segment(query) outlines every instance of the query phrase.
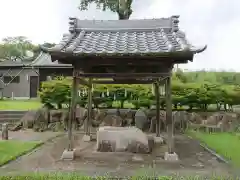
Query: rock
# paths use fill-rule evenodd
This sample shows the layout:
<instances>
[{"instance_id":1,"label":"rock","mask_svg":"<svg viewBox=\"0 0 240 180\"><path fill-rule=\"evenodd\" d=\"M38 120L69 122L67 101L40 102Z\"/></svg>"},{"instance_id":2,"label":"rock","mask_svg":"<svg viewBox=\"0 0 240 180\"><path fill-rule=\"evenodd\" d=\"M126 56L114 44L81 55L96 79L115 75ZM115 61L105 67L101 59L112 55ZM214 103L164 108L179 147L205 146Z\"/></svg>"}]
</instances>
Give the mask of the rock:
<instances>
[{"instance_id":1,"label":"rock","mask_svg":"<svg viewBox=\"0 0 240 180\"><path fill-rule=\"evenodd\" d=\"M102 123L107 115L107 112L103 110L100 111L99 109L95 109L94 114L94 118L93 118L91 123L92 125L92 127L99 127L100 124L104 124Z\"/></svg>"},{"instance_id":2,"label":"rock","mask_svg":"<svg viewBox=\"0 0 240 180\"><path fill-rule=\"evenodd\" d=\"M124 152L124 151L136 153L149 153L150 151L149 145L148 142L148 138L140 129L133 127L119 127L103 126L105 127L100 127L97 133L97 150L101 152L109 152L107 151L116 152Z\"/></svg>"},{"instance_id":3,"label":"rock","mask_svg":"<svg viewBox=\"0 0 240 180\"><path fill-rule=\"evenodd\" d=\"M78 105L76 108L76 118L79 118L79 120L83 120L81 121L85 120L86 116L87 118L87 109L82 107Z\"/></svg>"},{"instance_id":4,"label":"rock","mask_svg":"<svg viewBox=\"0 0 240 180\"><path fill-rule=\"evenodd\" d=\"M154 147L155 141L154 142L154 137L150 135L147 136L148 140L148 143L150 152L152 152L152 151Z\"/></svg>"},{"instance_id":5,"label":"rock","mask_svg":"<svg viewBox=\"0 0 240 180\"><path fill-rule=\"evenodd\" d=\"M177 111L173 112L173 118L174 126L175 130L181 131L186 129L188 124L188 116L189 116L187 112L185 111Z\"/></svg>"},{"instance_id":6,"label":"rock","mask_svg":"<svg viewBox=\"0 0 240 180\"><path fill-rule=\"evenodd\" d=\"M126 113L121 116L123 119L123 126L130 126L134 125L134 112L130 109L129 109L125 112Z\"/></svg>"},{"instance_id":7,"label":"rock","mask_svg":"<svg viewBox=\"0 0 240 180\"><path fill-rule=\"evenodd\" d=\"M160 115L161 129L165 129L166 121L166 112L164 111L160 111ZM149 130L149 132L154 133L156 132L156 116L155 116L151 118L151 122Z\"/></svg>"},{"instance_id":8,"label":"rock","mask_svg":"<svg viewBox=\"0 0 240 180\"><path fill-rule=\"evenodd\" d=\"M64 126L63 126L62 122L54 122L56 123L52 123L48 124L48 129L54 132L63 131L64 130Z\"/></svg>"},{"instance_id":9,"label":"rock","mask_svg":"<svg viewBox=\"0 0 240 180\"><path fill-rule=\"evenodd\" d=\"M34 123L36 118L38 114L37 115L38 111L36 110L31 110L27 112L26 112L23 117L22 117L20 121L23 122L23 127L26 128L33 128Z\"/></svg>"},{"instance_id":10,"label":"rock","mask_svg":"<svg viewBox=\"0 0 240 180\"><path fill-rule=\"evenodd\" d=\"M189 114L189 120L191 123L198 124L202 124L202 117L198 114L194 112L190 113Z\"/></svg>"},{"instance_id":11,"label":"rock","mask_svg":"<svg viewBox=\"0 0 240 180\"><path fill-rule=\"evenodd\" d=\"M147 124L148 126L148 119L146 114L143 109L138 109L136 113L135 114L135 123L136 127L140 129L141 130L146 130Z\"/></svg>"},{"instance_id":12,"label":"rock","mask_svg":"<svg viewBox=\"0 0 240 180\"><path fill-rule=\"evenodd\" d=\"M114 115L106 115L104 118L102 123L101 126L110 126L121 127L123 122L123 120L120 116Z\"/></svg>"},{"instance_id":13,"label":"rock","mask_svg":"<svg viewBox=\"0 0 240 180\"><path fill-rule=\"evenodd\" d=\"M62 114L63 114L62 110L50 110L49 113L50 118L49 116L49 122L52 123L61 121Z\"/></svg>"},{"instance_id":14,"label":"rock","mask_svg":"<svg viewBox=\"0 0 240 180\"><path fill-rule=\"evenodd\" d=\"M207 118L207 120L205 120L204 119L203 124L210 125L217 125L222 119L223 118L223 114L221 113L214 113L214 114Z\"/></svg>"}]
</instances>

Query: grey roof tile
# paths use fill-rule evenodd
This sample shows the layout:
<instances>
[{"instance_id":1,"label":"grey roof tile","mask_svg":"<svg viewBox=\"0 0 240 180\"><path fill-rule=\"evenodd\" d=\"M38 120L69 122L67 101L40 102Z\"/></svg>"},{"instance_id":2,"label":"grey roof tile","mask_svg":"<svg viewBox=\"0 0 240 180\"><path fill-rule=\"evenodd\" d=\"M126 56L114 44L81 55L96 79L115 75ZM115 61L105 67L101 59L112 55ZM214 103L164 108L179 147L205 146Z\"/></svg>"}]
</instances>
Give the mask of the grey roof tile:
<instances>
[{"instance_id":1,"label":"grey roof tile","mask_svg":"<svg viewBox=\"0 0 240 180\"><path fill-rule=\"evenodd\" d=\"M25 67L58 67L63 67L70 68L73 66L70 64L63 64L57 61L52 62L50 54L42 52L40 52L40 54L32 61L13 61L9 60L1 61L0 64L0 68L13 67L20 67L18 68Z\"/></svg>"},{"instance_id":2,"label":"grey roof tile","mask_svg":"<svg viewBox=\"0 0 240 180\"><path fill-rule=\"evenodd\" d=\"M53 62L51 58L51 55L47 53L41 52L38 57L35 57L37 58L33 61L31 62L33 63L27 65L31 66L36 67L63 67L70 68L73 66L70 64L63 64L57 61L55 61Z\"/></svg>"},{"instance_id":3,"label":"grey roof tile","mask_svg":"<svg viewBox=\"0 0 240 180\"><path fill-rule=\"evenodd\" d=\"M179 21L177 16L173 16L169 18L136 20L113 20L107 21L81 20L74 18L70 18L70 23L69 34L64 34L62 41L59 44L52 48L47 49L47 51L72 53L78 55L91 54L99 55L106 54L110 55L123 54L147 54L158 53L175 52L190 51L194 53L200 52L206 49L206 46L202 48L197 48L193 46L187 41L184 33L178 29L178 25Z\"/></svg>"}]
</instances>

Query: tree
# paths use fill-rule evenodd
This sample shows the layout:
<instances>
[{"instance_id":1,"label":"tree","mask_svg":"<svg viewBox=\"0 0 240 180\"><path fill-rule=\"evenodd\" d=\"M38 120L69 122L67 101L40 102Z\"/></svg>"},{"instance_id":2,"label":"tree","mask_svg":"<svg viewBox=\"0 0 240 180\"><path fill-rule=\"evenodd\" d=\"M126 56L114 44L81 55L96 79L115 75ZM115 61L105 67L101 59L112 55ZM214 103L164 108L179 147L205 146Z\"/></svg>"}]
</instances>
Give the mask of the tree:
<instances>
[{"instance_id":1,"label":"tree","mask_svg":"<svg viewBox=\"0 0 240 180\"><path fill-rule=\"evenodd\" d=\"M129 19L129 18L132 13L132 4L133 0L81 0L80 3L79 9L82 11L83 10L87 10L89 5L89 4L94 3L96 4L98 8L103 10L104 11L107 9L112 10L110 11L115 12L118 14L119 20Z\"/></svg>"},{"instance_id":2,"label":"tree","mask_svg":"<svg viewBox=\"0 0 240 180\"><path fill-rule=\"evenodd\" d=\"M34 53L38 51L39 51L39 47L33 44L32 43L32 42L25 37L23 36L19 36L15 37L9 37L5 38L2 40L3 42L0 46L0 58L3 59L16 61L17 60L22 60L26 58L27 56L27 52L30 51Z\"/></svg>"}]
</instances>

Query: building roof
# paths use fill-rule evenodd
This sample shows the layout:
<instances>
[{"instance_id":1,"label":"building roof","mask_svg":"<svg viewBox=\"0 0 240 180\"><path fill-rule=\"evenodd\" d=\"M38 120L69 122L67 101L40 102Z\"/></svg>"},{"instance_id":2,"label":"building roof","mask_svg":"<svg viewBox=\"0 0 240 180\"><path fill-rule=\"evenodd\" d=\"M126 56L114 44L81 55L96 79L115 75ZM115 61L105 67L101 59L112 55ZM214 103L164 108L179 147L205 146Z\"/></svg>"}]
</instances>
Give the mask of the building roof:
<instances>
[{"instance_id":1,"label":"building roof","mask_svg":"<svg viewBox=\"0 0 240 180\"><path fill-rule=\"evenodd\" d=\"M32 61L26 60L21 61L17 61L7 60L0 62L0 68L16 67L17 68L30 68L28 67L35 68L72 68L71 64L63 64L57 61L52 62L50 54L42 52L40 52L38 56Z\"/></svg>"},{"instance_id":2,"label":"building roof","mask_svg":"<svg viewBox=\"0 0 240 180\"><path fill-rule=\"evenodd\" d=\"M72 65L70 64L63 64L57 61L52 62L51 55L49 54L44 52L40 52L39 56L29 64L28 65L33 67L48 68L46 67L53 68L72 68Z\"/></svg>"},{"instance_id":3,"label":"building roof","mask_svg":"<svg viewBox=\"0 0 240 180\"><path fill-rule=\"evenodd\" d=\"M9 67L23 67L24 65L22 62L18 61L6 60L4 60L0 62L0 67L6 68Z\"/></svg>"},{"instance_id":4,"label":"building roof","mask_svg":"<svg viewBox=\"0 0 240 180\"><path fill-rule=\"evenodd\" d=\"M193 54L203 52L206 48L206 46L198 48L191 45L187 40L184 33L180 31L178 26L179 20L178 21L179 16L172 16L168 18L154 19L130 20L104 20L100 21L90 20L80 20L76 18L70 18L69 34L64 34L62 41L54 47L50 48L42 47L44 51L56 53L68 54L80 56L84 56L88 55L93 56L105 56L128 55L150 55L154 54L157 56L167 55L170 53L182 53L189 52Z\"/></svg>"}]
</instances>

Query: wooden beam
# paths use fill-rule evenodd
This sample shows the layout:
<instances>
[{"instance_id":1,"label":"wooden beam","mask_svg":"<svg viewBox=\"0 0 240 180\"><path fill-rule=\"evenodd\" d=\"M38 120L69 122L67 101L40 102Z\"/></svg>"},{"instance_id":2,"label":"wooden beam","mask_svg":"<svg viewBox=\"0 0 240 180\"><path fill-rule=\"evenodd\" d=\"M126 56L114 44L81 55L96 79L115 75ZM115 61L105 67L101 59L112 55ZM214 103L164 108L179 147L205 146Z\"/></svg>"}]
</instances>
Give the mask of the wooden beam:
<instances>
[{"instance_id":1,"label":"wooden beam","mask_svg":"<svg viewBox=\"0 0 240 180\"><path fill-rule=\"evenodd\" d=\"M135 78L157 78L169 76L172 74L169 73L80 73L76 76L80 77L91 78L130 78L128 77Z\"/></svg>"},{"instance_id":2,"label":"wooden beam","mask_svg":"<svg viewBox=\"0 0 240 180\"><path fill-rule=\"evenodd\" d=\"M129 80L117 81L113 81L101 80L99 81L93 81L93 84L153 84L151 83L155 82L155 80L151 80L147 81L143 80Z\"/></svg>"},{"instance_id":3,"label":"wooden beam","mask_svg":"<svg viewBox=\"0 0 240 180\"><path fill-rule=\"evenodd\" d=\"M160 85L165 84L165 79L170 76L164 76L160 78L153 78L147 79L143 78L135 79L118 78L110 79L112 78L105 80L95 80L94 79L93 84L151 84L156 82L157 80Z\"/></svg>"}]
</instances>

